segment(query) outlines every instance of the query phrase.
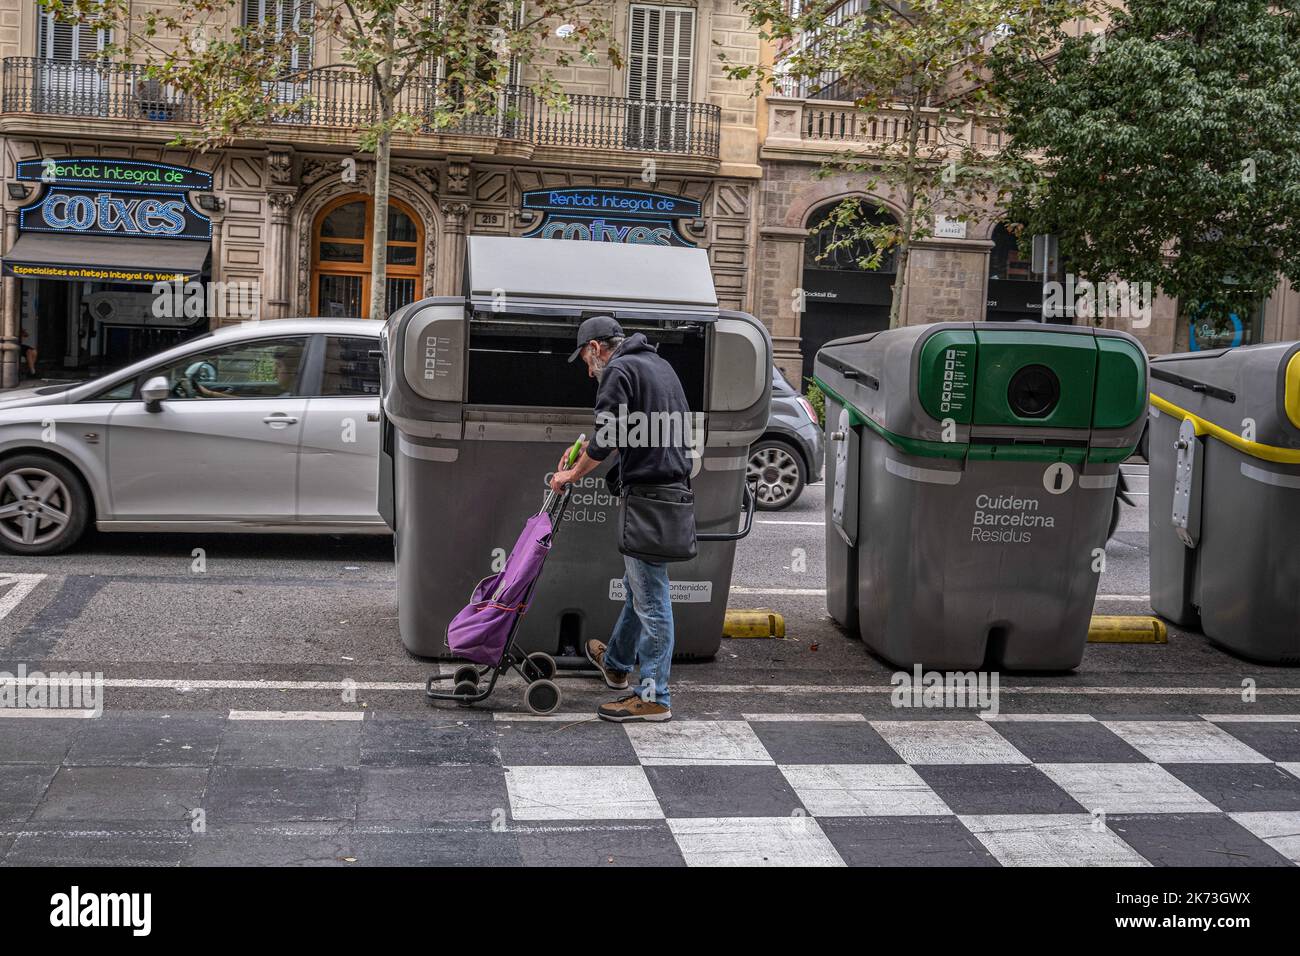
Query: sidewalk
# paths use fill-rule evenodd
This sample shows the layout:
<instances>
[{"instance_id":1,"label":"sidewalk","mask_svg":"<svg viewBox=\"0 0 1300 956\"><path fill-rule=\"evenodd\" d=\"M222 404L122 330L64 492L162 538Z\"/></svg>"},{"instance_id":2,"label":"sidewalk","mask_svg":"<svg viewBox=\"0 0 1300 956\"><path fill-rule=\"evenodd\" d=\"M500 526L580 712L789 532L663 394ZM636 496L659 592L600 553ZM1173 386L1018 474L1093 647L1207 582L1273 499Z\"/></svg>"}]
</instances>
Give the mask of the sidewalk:
<instances>
[{"instance_id":1,"label":"sidewalk","mask_svg":"<svg viewBox=\"0 0 1300 956\"><path fill-rule=\"evenodd\" d=\"M0 855L5 865L62 863L177 864L481 864L1108 865L1286 865L1300 860L1300 714L1245 722L1230 718L1096 720L1083 713L989 721L964 713L872 721L848 708L841 714L744 714L740 720L679 720L666 725L612 725L582 713L541 719L473 711L429 713L425 718L333 713L302 715L114 712L96 720L0 720Z\"/></svg>"}]
</instances>

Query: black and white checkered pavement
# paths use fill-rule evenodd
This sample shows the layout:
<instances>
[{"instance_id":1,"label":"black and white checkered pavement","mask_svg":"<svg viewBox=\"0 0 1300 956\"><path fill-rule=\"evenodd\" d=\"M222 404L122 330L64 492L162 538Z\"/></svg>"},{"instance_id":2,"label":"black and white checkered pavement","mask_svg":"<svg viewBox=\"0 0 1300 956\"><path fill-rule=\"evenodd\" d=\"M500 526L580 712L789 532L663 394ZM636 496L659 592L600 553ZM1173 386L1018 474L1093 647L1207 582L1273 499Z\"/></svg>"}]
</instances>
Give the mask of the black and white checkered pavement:
<instances>
[{"instance_id":1,"label":"black and white checkered pavement","mask_svg":"<svg viewBox=\"0 0 1300 956\"><path fill-rule=\"evenodd\" d=\"M0 722L0 860L3 864L107 862L168 865L217 863L697 865L1288 865L1300 862L1300 714L1095 717L1085 714L927 715L927 719L874 719L862 713L742 714L731 720L678 719L666 724L609 725L583 713L545 717L487 713L303 715L111 712L96 720L12 720Z\"/></svg>"}]
</instances>

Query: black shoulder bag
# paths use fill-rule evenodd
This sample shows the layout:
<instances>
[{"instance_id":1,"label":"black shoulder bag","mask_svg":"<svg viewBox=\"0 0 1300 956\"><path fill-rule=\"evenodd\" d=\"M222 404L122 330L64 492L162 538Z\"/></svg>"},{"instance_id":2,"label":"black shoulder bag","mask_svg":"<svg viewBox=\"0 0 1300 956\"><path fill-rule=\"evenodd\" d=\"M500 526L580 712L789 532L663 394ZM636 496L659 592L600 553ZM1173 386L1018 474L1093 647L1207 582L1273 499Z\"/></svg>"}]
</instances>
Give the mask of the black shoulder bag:
<instances>
[{"instance_id":1,"label":"black shoulder bag","mask_svg":"<svg viewBox=\"0 0 1300 956\"><path fill-rule=\"evenodd\" d=\"M697 554L694 497L688 481L666 484L636 484L623 486L619 501L618 546L622 554L653 563L681 562L694 558Z\"/></svg>"}]
</instances>

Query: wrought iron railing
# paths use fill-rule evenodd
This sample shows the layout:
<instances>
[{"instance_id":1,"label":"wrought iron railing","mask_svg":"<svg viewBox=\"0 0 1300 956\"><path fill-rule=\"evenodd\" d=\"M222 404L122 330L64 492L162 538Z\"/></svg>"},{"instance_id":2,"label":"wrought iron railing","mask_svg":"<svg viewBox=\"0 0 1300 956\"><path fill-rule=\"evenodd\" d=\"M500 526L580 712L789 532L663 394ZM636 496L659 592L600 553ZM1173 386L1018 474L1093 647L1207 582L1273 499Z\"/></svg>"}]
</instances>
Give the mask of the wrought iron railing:
<instances>
[{"instance_id":1,"label":"wrought iron railing","mask_svg":"<svg viewBox=\"0 0 1300 956\"><path fill-rule=\"evenodd\" d=\"M570 95L563 107L549 104L525 88L511 88L503 92L490 112L460 118L449 126L438 127L433 83L410 83L404 88L396 105L399 113L425 118L420 134L444 133L519 140L540 146L622 151L674 153L715 159L719 156L721 108L696 102L648 101L581 94ZM148 77L143 66L92 60L60 61L9 56L0 71L0 112L196 124L202 119L197 103L166 83ZM315 71L303 78L268 82L265 89L282 104L271 122L273 126L356 129L376 121L377 102L369 79L346 66Z\"/></svg>"}]
</instances>

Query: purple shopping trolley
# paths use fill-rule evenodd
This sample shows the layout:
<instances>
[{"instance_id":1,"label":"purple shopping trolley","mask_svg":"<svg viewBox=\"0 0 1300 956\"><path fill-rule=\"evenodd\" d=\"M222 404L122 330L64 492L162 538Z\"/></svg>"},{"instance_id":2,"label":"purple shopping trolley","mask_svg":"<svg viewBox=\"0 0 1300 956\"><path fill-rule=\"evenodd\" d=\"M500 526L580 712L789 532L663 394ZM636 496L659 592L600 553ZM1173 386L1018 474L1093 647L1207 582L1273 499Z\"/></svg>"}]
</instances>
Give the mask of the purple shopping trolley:
<instances>
[{"instance_id":1,"label":"purple shopping trolley","mask_svg":"<svg viewBox=\"0 0 1300 956\"><path fill-rule=\"evenodd\" d=\"M556 662L544 652L524 653L515 646L514 637L523 618L567 508L571 490L567 487L562 494L550 493L542 510L527 520L501 571L479 581L468 603L449 623L445 636L451 652L466 662L449 675L434 674L425 682L428 699L469 705L491 696L498 678L512 668L525 679L524 703L536 714L551 714L561 703L561 691L554 681ZM453 692L434 691L434 683L449 680L453 683ZM480 682L490 674L486 687L480 690Z\"/></svg>"}]
</instances>

